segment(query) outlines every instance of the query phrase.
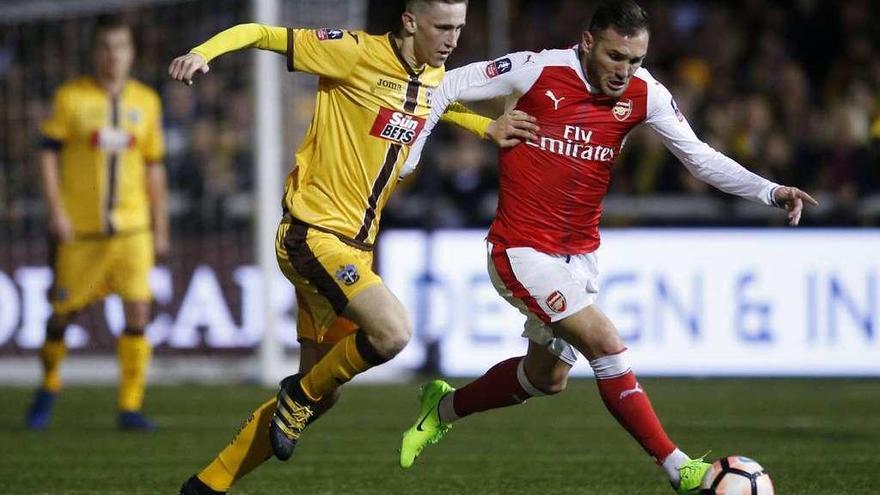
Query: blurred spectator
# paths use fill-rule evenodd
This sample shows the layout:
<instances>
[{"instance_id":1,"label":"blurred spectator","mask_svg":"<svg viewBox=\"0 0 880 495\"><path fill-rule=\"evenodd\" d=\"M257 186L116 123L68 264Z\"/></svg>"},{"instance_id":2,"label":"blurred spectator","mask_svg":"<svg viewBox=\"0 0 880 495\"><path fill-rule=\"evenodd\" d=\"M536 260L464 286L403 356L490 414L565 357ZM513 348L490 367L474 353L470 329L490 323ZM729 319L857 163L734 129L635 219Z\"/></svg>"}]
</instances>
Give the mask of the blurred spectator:
<instances>
[{"instance_id":1,"label":"blurred spectator","mask_svg":"<svg viewBox=\"0 0 880 495\"><path fill-rule=\"evenodd\" d=\"M880 225L880 52L880 3L867 0L842 0L838 2L746 0L742 2L642 0L653 22L651 48L645 66L672 90L687 119L711 145L759 173L821 195L824 205L803 218L808 225ZM252 181L251 140L253 109L250 92L250 58L236 57L218 60L210 76L198 79L199 91L168 83L164 70L172 56L224 27L251 19L248 0L195 0L138 7L129 12L138 38L137 77L160 90L164 98L172 211L177 238L249 225ZM48 97L61 81L88 68L90 16L4 25L0 38L0 236L42 236L44 221L38 193L34 155L38 124L48 110ZM431 145L416 176L403 184L384 215L385 227L485 227L492 218L497 197L494 149L449 129ZM617 197L639 199L668 195L699 194L726 203L731 201L696 180L653 138L637 130L629 139L616 169L610 193ZM510 0L510 50L537 50L574 45L595 2L575 0ZM488 2L471 2L467 29L448 67L502 55L488 52ZM396 28L399 2L369 1L368 28L375 33ZM779 225L778 217L737 216L735 209L716 220L717 225ZM654 218L607 210L607 220L630 225L659 223ZM285 107L308 116L311 101L284 102ZM692 217L663 217L663 224L693 225Z\"/></svg>"},{"instance_id":2,"label":"blurred spectator","mask_svg":"<svg viewBox=\"0 0 880 495\"><path fill-rule=\"evenodd\" d=\"M645 67L671 89L691 125L715 148L739 160L749 168L776 181L793 183L826 199L825 207L804 217L812 225L880 224L876 205L880 187L880 32L871 19L878 19L880 4L863 0L846 0L839 2L777 2L750 0L743 2L641 0L653 21L651 47ZM625 198L702 193L726 203L731 201L692 177L656 140L637 130L628 140L613 177L610 193ZM582 20L591 13L592 2L511 0L511 50L537 50L574 45L578 40ZM459 178L462 170L447 163L451 156L464 161L468 157L451 154L443 148L460 148L469 139L452 134L424 156L420 173L438 175L430 181L416 180L406 196L440 196L423 202L442 205L439 226L456 226L473 211L474 203L442 187L428 187L428 183L447 184ZM450 67L502 55L485 53L486 46L470 43L454 52ZM741 217L726 216L717 218L718 225L781 224L779 219L770 215ZM615 217L615 211L606 209L606 221L625 224L656 224L650 217ZM406 201L390 204L387 218L393 225ZM661 223L691 225L693 220L685 215L677 219L665 217ZM405 225L418 225L427 218L409 213ZM471 2L469 15L486 9L484 3ZM477 32L470 22L464 39Z\"/></svg>"}]
</instances>

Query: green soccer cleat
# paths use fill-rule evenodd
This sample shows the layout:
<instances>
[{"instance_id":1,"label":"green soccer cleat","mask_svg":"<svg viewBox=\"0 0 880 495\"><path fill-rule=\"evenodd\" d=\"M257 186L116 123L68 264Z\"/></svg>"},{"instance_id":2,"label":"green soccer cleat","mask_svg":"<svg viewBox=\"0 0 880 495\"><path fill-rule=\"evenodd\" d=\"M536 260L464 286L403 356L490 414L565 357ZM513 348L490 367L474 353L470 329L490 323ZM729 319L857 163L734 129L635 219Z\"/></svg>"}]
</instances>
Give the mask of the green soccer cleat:
<instances>
[{"instance_id":1,"label":"green soccer cleat","mask_svg":"<svg viewBox=\"0 0 880 495\"><path fill-rule=\"evenodd\" d=\"M712 464L704 462L705 455L699 458L690 460L679 468L680 478L679 486L676 490L677 495L698 495L700 492L700 483Z\"/></svg>"},{"instance_id":2,"label":"green soccer cleat","mask_svg":"<svg viewBox=\"0 0 880 495\"><path fill-rule=\"evenodd\" d=\"M421 405L419 418L415 424L404 433L400 451L400 467L405 469L411 468L416 458L427 445L436 443L442 439L452 426L451 423L444 424L440 422L438 407L440 400L455 389L443 380L435 380L423 385L420 389L420 399Z\"/></svg>"}]
</instances>

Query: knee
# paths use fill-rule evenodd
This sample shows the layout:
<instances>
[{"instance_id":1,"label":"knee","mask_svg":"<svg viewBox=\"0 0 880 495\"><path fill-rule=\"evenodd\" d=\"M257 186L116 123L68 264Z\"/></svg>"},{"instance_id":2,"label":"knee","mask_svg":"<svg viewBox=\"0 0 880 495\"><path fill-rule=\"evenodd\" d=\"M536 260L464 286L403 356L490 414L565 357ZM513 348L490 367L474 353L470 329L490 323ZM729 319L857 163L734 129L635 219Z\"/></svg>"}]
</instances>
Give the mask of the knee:
<instances>
[{"instance_id":1,"label":"knee","mask_svg":"<svg viewBox=\"0 0 880 495\"><path fill-rule=\"evenodd\" d=\"M132 304L126 308L126 323L125 334L143 334L145 327L149 324L150 316L150 305L146 303L135 303L137 304Z\"/></svg>"},{"instance_id":2,"label":"knee","mask_svg":"<svg viewBox=\"0 0 880 495\"><path fill-rule=\"evenodd\" d=\"M567 387L568 376L567 373L553 373L540 377L533 385L544 394L549 395L555 395L564 391Z\"/></svg>"},{"instance_id":3,"label":"knee","mask_svg":"<svg viewBox=\"0 0 880 495\"><path fill-rule=\"evenodd\" d=\"M369 342L380 356L386 359L391 359L403 350L411 339L412 333L412 328L406 315L402 314L387 319L380 328L366 329Z\"/></svg>"},{"instance_id":4,"label":"knee","mask_svg":"<svg viewBox=\"0 0 880 495\"><path fill-rule=\"evenodd\" d=\"M389 359L400 353L406 346L410 340L412 335L412 329L407 325L401 325L401 326L390 328L388 332L384 332L379 342L374 344L378 353L382 356Z\"/></svg>"},{"instance_id":5,"label":"knee","mask_svg":"<svg viewBox=\"0 0 880 495\"><path fill-rule=\"evenodd\" d=\"M614 328L610 327L596 334L589 339L588 346L591 352L593 358L596 358L620 353L626 347Z\"/></svg>"},{"instance_id":6,"label":"knee","mask_svg":"<svg viewBox=\"0 0 880 495\"><path fill-rule=\"evenodd\" d=\"M529 382L542 393L546 395L555 395L563 391L568 385L568 368L554 367L553 368L539 371L532 376L530 373L526 372Z\"/></svg>"},{"instance_id":7,"label":"knee","mask_svg":"<svg viewBox=\"0 0 880 495\"><path fill-rule=\"evenodd\" d=\"M46 327L46 341L58 341L64 339L65 331L71 320L71 315L52 315L48 321Z\"/></svg>"}]
</instances>

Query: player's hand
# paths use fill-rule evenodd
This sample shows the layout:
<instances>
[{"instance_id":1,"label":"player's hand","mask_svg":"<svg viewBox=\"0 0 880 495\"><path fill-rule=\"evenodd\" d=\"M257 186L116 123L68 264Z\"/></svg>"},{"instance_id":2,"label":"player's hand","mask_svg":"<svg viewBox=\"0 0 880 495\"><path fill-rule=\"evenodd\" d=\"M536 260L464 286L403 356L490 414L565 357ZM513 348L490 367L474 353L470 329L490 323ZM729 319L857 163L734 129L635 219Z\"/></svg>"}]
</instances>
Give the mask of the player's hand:
<instances>
[{"instance_id":1,"label":"player's hand","mask_svg":"<svg viewBox=\"0 0 880 495\"><path fill-rule=\"evenodd\" d=\"M500 148L510 148L519 144L524 141L537 140L537 132L541 129L535 124L536 118L520 110L512 110L505 113L492 122L488 127L485 134L492 139Z\"/></svg>"},{"instance_id":2,"label":"player's hand","mask_svg":"<svg viewBox=\"0 0 880 495\"><path fill-rule=\"evenodd\" d=\"M170 64L168 72L171 78L174 80L183 82L188 85L192 85L192 78L198 72L205 73L209 72L209 67L204 57L195 53L190 53L176 58Z\"/></svg>"},{"instance_id":3,"label":"player's hand","mask_svg":"<svg viewBox=\"0 0 880 495\"><path fill-rule=\"evenodd\" d=\"M774 190L773 194L775 203L788 211L789 226L798 226L805 202L812 206L817 206L818 202L807 193L797 188L788 186L780 186Z\"/></svg>"},{"instance_id":4,"label":"player's hand","mask_svg":"<svg viewBox=\"0 0 880 495\"><path fill-rule=\"evenodd\" d=\"M65 212L61 211L51 215L49 225L50 233L56 241L63 243L71 241L74 236L73 226L69 218Z\"/></svg>"}]
</instances>

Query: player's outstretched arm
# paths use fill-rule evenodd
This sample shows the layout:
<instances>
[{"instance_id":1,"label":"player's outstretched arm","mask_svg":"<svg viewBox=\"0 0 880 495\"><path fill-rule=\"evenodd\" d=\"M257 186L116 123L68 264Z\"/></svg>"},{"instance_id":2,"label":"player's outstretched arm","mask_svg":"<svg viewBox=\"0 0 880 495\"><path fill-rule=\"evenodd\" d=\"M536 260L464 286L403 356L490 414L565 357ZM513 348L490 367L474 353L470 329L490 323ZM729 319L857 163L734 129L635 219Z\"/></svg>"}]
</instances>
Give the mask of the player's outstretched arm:
<instances>
[{"instance_id":1,"label":"player's outstretched arm","mask_svg":"<svg viewBox=\"0 0 880 495\"><path fill-rule=\"evenodd\" d=\"M440 120L453 124L474 134L483 139L490 139L498 146L503 149L513 147L526 140L538 139L535 133L540 130L535 123L536 119L523 111L515 110L510 110L493 120L472 111L462 104L455 102L448 107Z\"/></svg>"},{"instance_id":2,"label":"player's outstretched arm","mask_svg":"<svg viewBox=\"0 0 880 495\"><path fill-rule=\"evenodd\" d=\"M282 27L275 27L252 23L237 25L221 32L211 38L204 43L192 49L188 54L175 58L169 66L169 74L172 79L192 85L192 77L198 72L207 73L209 69L208 63L219 55L246 48L255 48L273 51L284 54L287 50L287 29Z\"/></svg>"},{"instance_id":3,"label":"player's outstretched arm","mask_svg":"<svg viewBox=\"0 0 880 495\"><path fill-rule=\"evenodd\" d=\"M779 186L773 190L773 199L774 203L788 212L789 226L798 226L805 203L814 206L818 206L818 202L807 193L795 187L787 186Z\"/></svg>"}]
</instances>

